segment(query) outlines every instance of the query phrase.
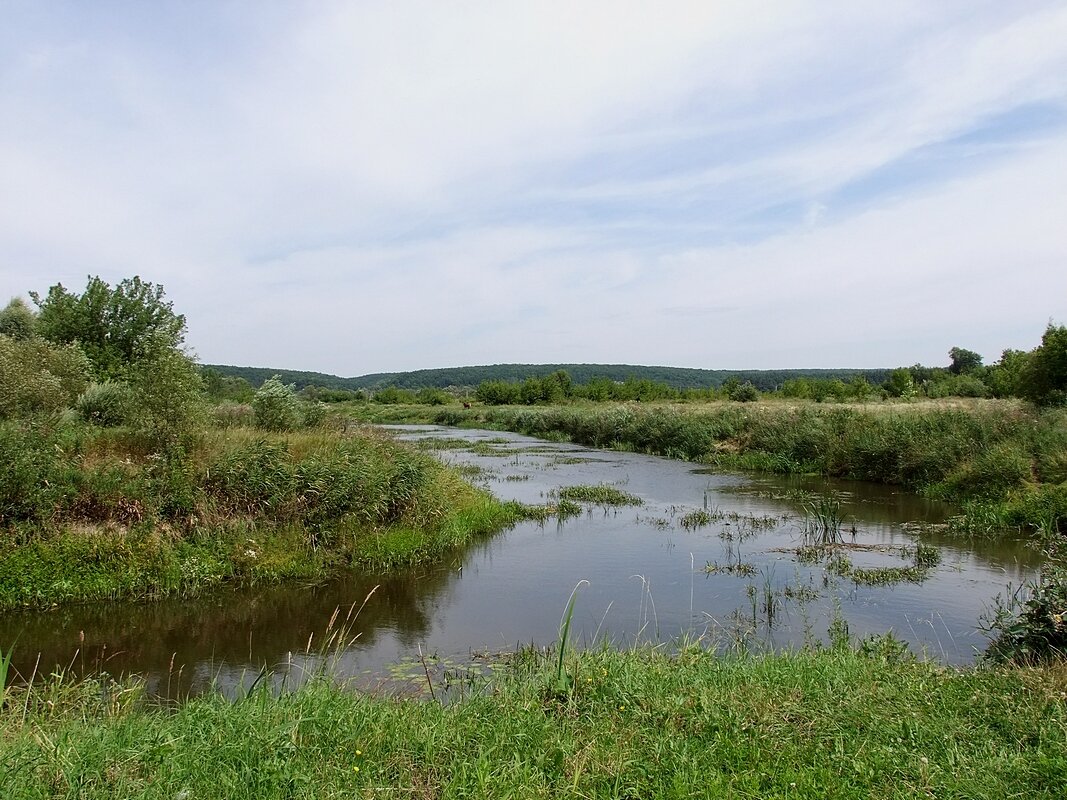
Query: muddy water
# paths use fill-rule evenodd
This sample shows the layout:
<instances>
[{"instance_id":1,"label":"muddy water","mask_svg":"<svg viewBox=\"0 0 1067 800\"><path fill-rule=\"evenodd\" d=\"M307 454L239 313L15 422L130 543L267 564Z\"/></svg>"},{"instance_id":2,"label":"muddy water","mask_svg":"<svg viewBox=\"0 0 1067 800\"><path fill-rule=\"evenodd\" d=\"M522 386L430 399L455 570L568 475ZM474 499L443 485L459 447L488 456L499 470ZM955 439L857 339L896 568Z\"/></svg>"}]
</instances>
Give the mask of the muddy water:
<instances>
[{"instance_id":1,"label":"muddy water","mask_svg":"<svg viewBox=\"0 0 1067 800\"><path fill-rule=\"evenodd\" d=\"M491 653L554 643L563 609L574 586L582 581L570 634L577 643L671 642L681 636L698 637L710 647L778 648L825 640L833 619L844 619L853 638L890 631L917 651L944 662L967 663L986 645L977 623L995 596L1035 575L1040 556L1019 542L968 542L914 527L942 522L952 509L895 489L870 484L717 474L693 464L634 454L596 451L509 434L430 427L396 427L397 436L431 445L443 460L460 466L501 498L546 504L561 486L607 483L642 499L642 506L608 507L584 504L582 513L563 522L524 523L422 568L391 575L351 574L319 586L281 586L222 591L196 600L97 604L0 616L0 643L15 643L15 665L22 675L51 672L56 665L78 672L140 673L153 693L177 698L215 686L229 693L252 683L265 667L277 682L295 683L322 665L371 686L425 681L420 653L438 677ZM911 566L917 541L936 548L941 561L920 580L870 586L833 572L823 559L807 562L798 558L807 501L832 496L839 499L848 559L856 568ZM321 650L334 609L353 610L354 620L342 645ZM693 525L693 512L707 512L708 524Z\"/></svg>"}]
</instances>

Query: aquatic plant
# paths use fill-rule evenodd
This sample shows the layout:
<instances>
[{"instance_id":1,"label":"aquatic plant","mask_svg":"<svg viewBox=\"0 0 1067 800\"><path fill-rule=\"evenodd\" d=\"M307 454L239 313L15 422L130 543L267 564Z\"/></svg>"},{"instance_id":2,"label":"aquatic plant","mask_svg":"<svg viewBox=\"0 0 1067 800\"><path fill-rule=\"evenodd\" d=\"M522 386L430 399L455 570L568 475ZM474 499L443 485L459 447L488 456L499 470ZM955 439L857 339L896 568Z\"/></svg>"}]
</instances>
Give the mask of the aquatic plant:
<instances>
[{"instance_id":1,"label":"aquatic plant","mask_svg":"<svg viewBox=\"0 0 1067 800\"><path fill-rule=\"evenodd\" d=\"M643 499L623 491L616 487L603 484L597 485L578 485L562 487L558 490L557 494L561 501L565 500L614 506L627 505L643 505Z\"/></svg>"},{"instance_id":2,"label":"aquatic plant","mask_svg":"<svg viewBox=\"0 0 1067 800\"><path fill-rule=\"evenodd\" d=\"M842 541L841 529L840 500L832 496L822 496L805 504L806 517L803 528L804 540L810 544L824 546L836 544Z\"/></svg>"}]
</instances>

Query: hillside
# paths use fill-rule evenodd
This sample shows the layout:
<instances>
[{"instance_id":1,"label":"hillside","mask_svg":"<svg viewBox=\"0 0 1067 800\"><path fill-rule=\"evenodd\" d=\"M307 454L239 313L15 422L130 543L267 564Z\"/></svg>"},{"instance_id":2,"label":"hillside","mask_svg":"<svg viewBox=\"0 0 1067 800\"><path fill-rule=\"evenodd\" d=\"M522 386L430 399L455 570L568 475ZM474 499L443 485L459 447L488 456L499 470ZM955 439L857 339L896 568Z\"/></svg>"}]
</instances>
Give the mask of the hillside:
<instances>
[{"instance_id":1,"label":"hillside","mask_svg":"<svg viewBox=\"0 0 1067 800\"><path fill-rule=\"evenodd\" d=\"M519 381L531 376L542 377L558 370L565 370L575 383L582 384L598 376L620 382L632 378L662 383L677 389L717 387L730 378L751 382L760 390L770 390L787 380L804 377L849 379L861 375L874 384L883 382L890 374L890 369L792 369L770 370L712 370L672 367L616 364L504 364L445 368L392 373L377 373L348 378L323 373L269 368L206 364L202 368L216 370L224 375L243 378L256 387L275 374L284 382L295 384L298 389L311 385L334 389L378 389L391 386L405 389L461 387L474 387L486 380Z\"/></svg>"}]
</instances>

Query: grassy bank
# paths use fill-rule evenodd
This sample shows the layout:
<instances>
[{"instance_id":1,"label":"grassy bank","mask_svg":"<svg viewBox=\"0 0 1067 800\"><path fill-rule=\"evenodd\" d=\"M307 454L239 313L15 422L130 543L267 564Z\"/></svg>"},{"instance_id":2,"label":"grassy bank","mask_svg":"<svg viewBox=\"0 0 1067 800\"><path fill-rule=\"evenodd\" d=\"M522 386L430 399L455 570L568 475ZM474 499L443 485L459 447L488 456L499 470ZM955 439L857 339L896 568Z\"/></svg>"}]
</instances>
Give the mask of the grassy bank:
<instances>
[{"instance_id":1,"label":"grassy bank","mask_svg":"<svg viewBox=\"0 0 1067 800\"><path fill-rule=\"evenodd\" d=\"M594 651L567 657L574 689L562 695L553 694L554 658L534 655L521 657L486 690L445 708L430 701L385 699L345 691L322 681L278 698L261 691L233 703L217 697L196 698L177 709L151 709L130 692L104 691L93 683L38 688L30 697L13 688L0 712L0 794L12 800L52 797L107 798L244 798L439 797L443 798L542 797L979 798L1059 798L1067 781L1067 673L1062 669L952 669L880 654L894 651L874 646L865 655L845 649L761 657L719 658L695 648L672 658L648 649L634 652Z\"/></svg>"},{"instance_id":2,"label":"grassy bank","mask_svg":"<svg viewBox=\"0 0 1067 800\"><path fill-rule=\"evenodd\" d=\"M429 411L426 420L443 424L488 426L546 438L565 439L589 446L631 450L701 462L728 469L744 469L783 473L805 473L899 485L924 494L961 503L967 511L964 527L973 533L989 533L1009 526L1067 530L1067 409L1038 410L1015 401L956 401L855 405L796 402L578 405L545 407L512 406L440 409Z\"/></svg>"},{"instance_id":3,"label":"grassy bank","mask_svg":"<svg viewBox=\"0 0 1067 800\"><path fill-rule=\"evenodd\" d=\"M339 569L355 566L386 568L423 561L516 519L519 509L498 502L428 456L368 430L345 435L328 430L274 434L248 429L202 429L179 453L161 457L128 431L79 425L6 423L0 431L4 491L0 502L0 609L88 600L192 595L214 585L295 579L318 580Z\"/></svg>"}]
</instances>

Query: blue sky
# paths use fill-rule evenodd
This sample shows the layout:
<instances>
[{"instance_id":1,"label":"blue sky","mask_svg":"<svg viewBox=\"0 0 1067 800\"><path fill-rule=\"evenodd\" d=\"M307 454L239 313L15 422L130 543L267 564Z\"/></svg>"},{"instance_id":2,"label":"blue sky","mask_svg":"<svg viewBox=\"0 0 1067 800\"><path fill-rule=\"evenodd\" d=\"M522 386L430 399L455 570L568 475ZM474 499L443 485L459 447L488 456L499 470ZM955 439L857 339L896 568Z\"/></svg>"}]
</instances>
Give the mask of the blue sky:
<instances>
[{"instance_id":1,"label":"blue sky","mask_svg":"<svg viewBox=\"0 0 1067 800\"><path fill-rule=\"evenodd\" d=\"M58 281L79 290L90 273L113 282L133 274L161 284L190 324L189 342L202 361L326 371L343 375L500 362L619 362L715 368L864 367L947 363L950 346L974 348L992 362L1004 347L1032 349L1049 320L1067 323L1067 12L1063 2L807 2L583 3L435 2L0 2L0 291L22 296Z\"/></svg>"}]
</instances>

